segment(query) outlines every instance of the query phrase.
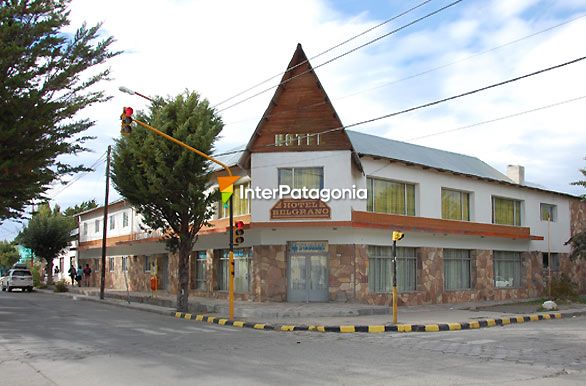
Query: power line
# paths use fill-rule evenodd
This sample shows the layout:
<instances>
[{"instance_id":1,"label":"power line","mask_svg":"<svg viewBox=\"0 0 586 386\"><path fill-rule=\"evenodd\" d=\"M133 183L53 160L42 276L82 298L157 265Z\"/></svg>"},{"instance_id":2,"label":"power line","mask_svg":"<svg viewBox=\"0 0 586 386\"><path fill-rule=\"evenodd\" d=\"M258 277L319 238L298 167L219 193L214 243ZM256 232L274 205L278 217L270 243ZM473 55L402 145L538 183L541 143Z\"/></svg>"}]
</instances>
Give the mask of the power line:
<instances>
[{"instance_id":1,"label":"power line","mask_svg":"<svg viewBox=\"0 0 586 386\"><path fill-rule=\"evenodd\" d=\"M376 42L386 37L396 33L406 28L430 17L463 1L464 0L457 0L451 3L428 14L413 21L365 43L341 54L322 63L301 73L283 81L278 84L265 89L217 111L219 113L241 104L258 96L266 92L276 88L325 65L330 63L358 50Z\"/></svg>"},{"instance_id":2,"label":"power line","mask_svg":"<svg viewBox=\"0 0 586 386\"><path fill-rule=\"evenodd\" d=\"M428 3L433 0L426 0L419 4L370 28L339 43L313 56L308 59L289 68L285 71L274 75L242 91L216 104L211 108L215 108L252 90L278 77L283 75L308 62L325 54L350 42L351 41L395 20Z\"/></svg>"},{"instance_id":3,"label":"power line","mask_svg":"<svg viewBox=\"0 0 586 386\"><path fill-rule=\"evenodd\" d=\"M429 107L470 95L507 84L547 72L552 70L557 69L585 60L586 56L566 62L527 74L483 87L452 96L413 107L396 112L369 119L351 124L338 127L311 134L302 135L295 138L301 140L311 137L332 132L338 131L357 126L396 116L424 108ZM277 146L273 143L264 145L267 147Z\"/></svg>"},{"instance_id":4,"label":"power line","mask_svg":"<svg viewBox=\"0 0 586 386\"><path fill-rule=\"evenodd\" d=\"M472 124L452 129L437 132L421 136L415 137L408 139L408 141L415 141L421 139L439 135L447 133L466 129L482 125L499 121L519 116L538 111L543 110L562 105L584 99L586 95L574 98L535 108L504 116L485 121L479 122Z\"/></svg>"},{"instance_id":5,"label":"power line","mask_svg":"<svg viewBox=\"0 0 586 386\"><path fill-rule=\"evenodd\" d=\"M61 189L58 192L54 193L50 199L53 200L57 197L56 196L60 194L82 178L89 173L95 171L93 170L89 170L91 171L86 171L79 174L70 181ZM106 162L102 158L106 155L106 151L88 168L92 169L97 166L100 162Z\"/></svg>"}]
</instances>

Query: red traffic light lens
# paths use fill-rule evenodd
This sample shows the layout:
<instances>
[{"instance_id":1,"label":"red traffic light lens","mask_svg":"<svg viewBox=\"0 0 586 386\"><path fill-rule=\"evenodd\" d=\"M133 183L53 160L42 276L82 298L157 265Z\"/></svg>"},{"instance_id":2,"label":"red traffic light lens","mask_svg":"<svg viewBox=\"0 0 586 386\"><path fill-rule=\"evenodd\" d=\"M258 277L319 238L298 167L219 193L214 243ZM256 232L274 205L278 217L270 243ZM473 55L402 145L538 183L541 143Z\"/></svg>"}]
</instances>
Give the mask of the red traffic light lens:
<instances>
[{"instance_id":1,"label":"red traffic light lens","mask_svg":"<svg viewBox=\"0 0 586 386\"><path fill-rule=\"evenodd\" d=\"M127 117L131 117L133 113L133 109L130 107L125 107L124 109L124 113Z\"/></svg>"},{"instance_id":2,"label":"red traffic light lens","mask_svg":"<svg viewBox=\"0 0 586 386\"><path fill-rule=\"evenodd\" d=\"M237 221L234 225L235 229L239 230L244 229L244 225L245 225L243 221Z\"/></svg>"}]
</instances>

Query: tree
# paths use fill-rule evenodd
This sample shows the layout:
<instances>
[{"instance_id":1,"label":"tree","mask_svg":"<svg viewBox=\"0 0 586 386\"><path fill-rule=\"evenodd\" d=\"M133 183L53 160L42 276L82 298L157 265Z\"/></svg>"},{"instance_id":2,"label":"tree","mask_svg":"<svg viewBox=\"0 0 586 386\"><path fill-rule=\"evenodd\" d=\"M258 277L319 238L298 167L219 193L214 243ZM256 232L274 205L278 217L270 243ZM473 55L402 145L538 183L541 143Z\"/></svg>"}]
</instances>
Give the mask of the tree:
<instances>
[{"instance_id":1,"label":"tree","mask_svg":"<svg viewBox=\"0 0 586 386\"><path fill-rule=\"evenodd\" d=\"M74 216L79 213L84 212L91 209L97 208L98 206L94 198L93 200L84 201L80 204L76 204L75 206L67 208L64 212L63 212L65 216L71 217Z\"/></svg>"},{"instance_id":2,"label":"tree","mask_svg":"<svg viewBox=\"0 0 586 386\"><path fill-rule=\"evenodd\" d=\"M186 311L188 306L189 278L188 262L189 256L197 239L197 234L203 225L207 224L213 213L212 205L217 199L217 194L207 192L210 176L210 167L207 160L165 139L137 126L130 135L117 140L112 156L112 180L117 191L130 202L144 218L144 223L153 229L164 229L166 245L171 252L178 253L179 262L178 267L179 288L177 296L177 311ZM181 141L207 154L212 153L214 143L223 126L221 120L210 107L207 100L202 100L198 93L186 91L175 98L164 99L159 98L152 105L149 112L140 114L138 118Z\"/></svg>"},{"instance_id":3,"label":"tree","mask_svg":"<svg viewBox=\"0 0 586 386\"><path fill-rule=\"evenodd\" d=\"M571 244L572 250L570 257L575 258L581 258L586 259L586 225L581 231L573 235L566 244ZM586 188L586 180L580 180L570 183L573 185L581 186ZM583 169L579 169L582 174L586 177L586 168L581 168ZM582 201L586 201L586 194L582 194Z\"/></svg>"},{"instance_id":4,"label":"tree","mask_svg":"<svg viewBox=\"0 0 586 386\"><path fill-rule=\"evenodd\" d=\"M114 41L112 37L101 38L101 23L90 28L84 24L73 35L64 33L63 28L69 25L69 12L67 8L71 0L0 0L0 223L5 219L22 217L24 208L34 200L44 199L43 195L52 183L77 172L91 170L83 165L73 166L58 158L65 155L74 155L87 150L83 145L88 140L93 138L82 134L95 123L86 118L78 118L80 112L90 105L111 99L95 87L102 81L107 80L111 70L102 68L105 62L121 52L111 52L109 48Z\"/></svg>"},{"instance_id":5,"label":"tree","mask_svg":"<svg viewBox=\"0 0 586 386\"><path fill-rule=\"evenodd\" d=\"M56 205L53 210L47 203L40 205L38 212L34 214L25 228L21 231L15 240L20 244L31 249L34 254L38 257L45 260L47 265L48 279L47 284L52 284L53 260L56 257L69 245L71 229L75 226L73 219L62 214L58 205Z\"/></svg>"},{"instance_id":6,"label":"tree","mask_svg":"<svg viewBox=\"0 0 586 386\"><path fill-rule=\"evenodd\" d=\"M8 269L20 259L20 255L14 243L4 241L0 241L0 270L4 271Z\"/></svg>"}]
</instances>

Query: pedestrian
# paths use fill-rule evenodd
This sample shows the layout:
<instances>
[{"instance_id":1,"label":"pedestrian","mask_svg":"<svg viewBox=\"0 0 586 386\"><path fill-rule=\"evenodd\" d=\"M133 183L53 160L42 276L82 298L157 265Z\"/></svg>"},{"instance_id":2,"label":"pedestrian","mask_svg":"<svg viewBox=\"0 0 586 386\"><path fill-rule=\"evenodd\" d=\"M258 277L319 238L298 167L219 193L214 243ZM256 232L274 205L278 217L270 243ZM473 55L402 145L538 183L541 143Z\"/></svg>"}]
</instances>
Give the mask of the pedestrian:
<instances>
[{"instance_id":1,"label":"pedestrian","mask_svg":"<svg viewBox=\"0 0 586 386\"><path fill-rule=\"evenodd\" d=\"M83 269L84 283L86 287L89 287L90 280L90 276L92 271L88 264L86 264L86 265Z\"/></svg>"},{"instance_id":2,"label":"pedestrian","mask_svg":"<svg viewBox=\"0 0 586 386\"><path fill-rule=\"evenodd\" d=\"M69 270L68 272L71 279L71 285L74 286L75 284L75 279L77 275L77 273L75 267L72 265Z\"/></svg>"},{"instance_id":3,"label":"pedestrian","mask_svg":"<svg viewBox=\"0 0 586 386\"><path fill-rule=\"evenodd\" d=\"M81 287L82 280L82 276L83 272L81 265L79 265L77 270L76 271L76 279L78 283L78 287Z\"/></svg>"}]
</instances>

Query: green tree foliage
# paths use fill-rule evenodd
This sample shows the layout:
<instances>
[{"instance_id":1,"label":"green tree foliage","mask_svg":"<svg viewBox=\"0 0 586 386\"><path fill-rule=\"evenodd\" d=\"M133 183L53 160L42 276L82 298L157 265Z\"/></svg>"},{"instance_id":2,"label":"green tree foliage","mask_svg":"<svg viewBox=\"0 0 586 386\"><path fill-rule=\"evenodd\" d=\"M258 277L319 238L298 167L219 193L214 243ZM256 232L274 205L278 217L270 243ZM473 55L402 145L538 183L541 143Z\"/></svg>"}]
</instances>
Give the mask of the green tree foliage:
<instances>
[{"instance_id":1,"label":"green tree foliage","mask_svg":"<svg viewBox=\"0 0 586 386\"><path fill-rule=\"evenodd\" d=\"M186 312L188 303L189 281L188 259L200 229L211 218L213 211L212 206L218 195L206 193L210 176L210 167L207 160L159 136L155 135L139 126L135 126L131 134L118 140L113 151L112 178L115 187L144 217L145 224L154 229L163 229L168 250L178 253L179 259L178 276L180 285L177 297L177 310ZM160 99L152 105L148 113L138 115L138 119L144 121L165 133L207 154L212 153L214 143L223 126L221 120L210 107L207 100L202 100L198 94L187 91L173 99Z\"/></svg>"},{"instance_id":2,"label":"green tree foliage","mask_svg":"<svg viewBox=\"0 0 586 386\"><path fill-rule=\"evenodd\" d=\"M37 213L33 215L30 221L17 237L16 240L19 244L31 249L36 256L46 261L47 272L53 273L53 260L69 245L71 228L72 230L75 225L72 218L67 217L60 212L60 208L56 205L53 210L48 204L41 204ZM52 284L52 275L48 274L48 284Z\"/></svg>"},{"instance_id":3,"label":"green tree foliage","mask_svg":"<svg viewBox=\"0 0 586 386\"><path fill-rule=\"evenodd\" d=\"M69 216L70 217L74 216L79 213L98 207L97 203L96 203L95 199L91 199L93 200L83 201L83 202L72 207L69 207L63 212L65 216Z\"/></svg>"},{"instance_id":4,"label":"green tree foliage","mask_svg":"<svg viewBox=\"0 0 586 386\"><path fill-rule=\"evenodd\" d=\"M20 256L16 247L14 243L4 241L0 241L0 268L3 272L8 269L20 259Z\"/></svg>"},{"instance_id":5,"label":"green tree foliage","mask_svg":"<svg viewBox=\"0 0 586 386\"><path fill-rule=\"evenodd\" d=\"M568 242L572 247L572 252L570 256L573 258L581 258L586 259L586 224L583 229L579 232L573 235ZM581 186L586 188L586 179L570 183L573 185ZM586 168L581 168L583 169L579 169L582 174L586 177ZM586 194L582 194L582 201L586 201Z\"/></svg>"},{"instance_id":6,"label":"green tree foliage","mask_svg":"<svg viewBox=\"0 0 586 386\"><path fill-rule=\"evenodd\" d=\"M111 52L109 48L114 41L112 37L101 38L101 23L90 28L84 24L71 36L61 32L69 24L67 8L71 0L0 0L0 222L8 218L22 218L24 207L36 199L42 199L50 184L74 173L90 169L82 165L73 166L61 160L60 156L77 154L86 150L84 143L91 138L82 134L95 123L87 119L79 118L81 111L92 104L105 101L110 98L97 88L99 82L108 79L110 71L102 66L106 61L120 52Z\"/></svg>"}]
</instances>

